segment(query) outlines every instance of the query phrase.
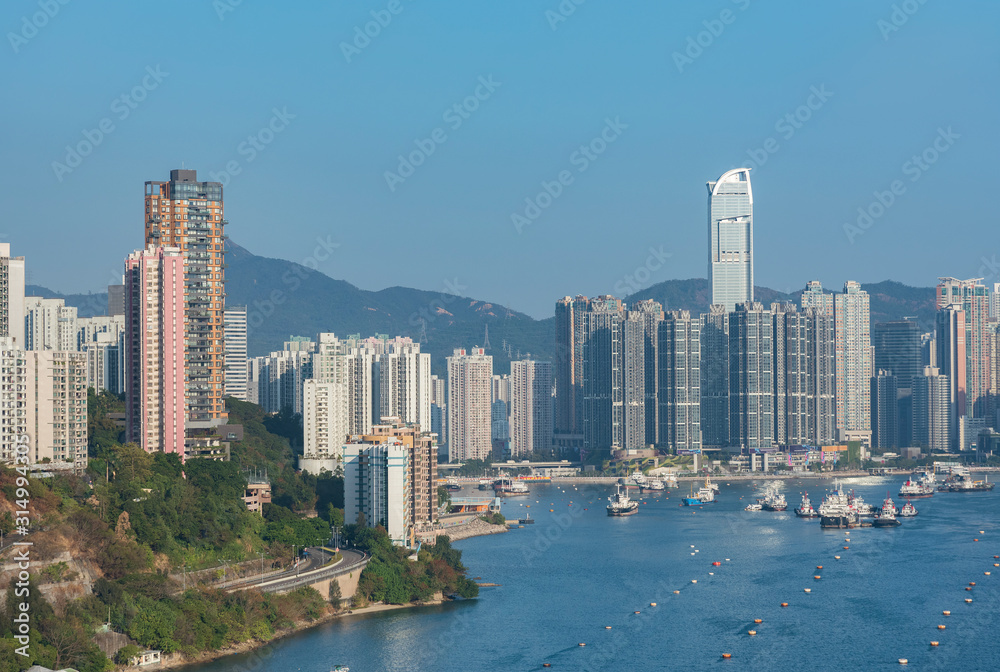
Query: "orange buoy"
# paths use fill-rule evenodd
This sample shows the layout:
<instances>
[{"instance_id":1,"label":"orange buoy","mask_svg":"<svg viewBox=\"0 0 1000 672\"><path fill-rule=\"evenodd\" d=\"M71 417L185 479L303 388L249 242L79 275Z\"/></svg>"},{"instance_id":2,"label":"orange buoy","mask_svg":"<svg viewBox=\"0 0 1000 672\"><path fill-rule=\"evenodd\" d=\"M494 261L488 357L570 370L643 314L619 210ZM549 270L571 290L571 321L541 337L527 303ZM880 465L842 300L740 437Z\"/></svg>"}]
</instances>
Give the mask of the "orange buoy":
<instances>
[{"instance_id":1,"label":"orange buoy","mask_svg":"<svg viewBox=\"0 0 1000 672\"><path fill-rule=\"evenodd\" d=\"M931 641L930 644L933 647L937 647L939 644L939 642L937 641Z\"/></svg>"},{"instance_id":2,"label":"orange buoy","mask_svg":"<svg viewBox=\"0 0 1000 672\"><path fill-rule=\"evenodd\" d=\"M731 658L731 654L729 653L723 653L722 656L725 659L729 659Z\"/></svg>"},{"instance_id":3,"label":"orange buoy","mask_svg":"<svg viewBox=\"0 0 1000 672\"><path fill-rule=\"evenodd\" d=\"M979 540L978 538L974 538L974 542L978 542Z\"/></svg>"},{"instance_id":4,"label":"orange buoy","mask_svg":"<svg viewBox=\"0 0 1000 672\"><path fill-rule=\"evenodd\" d=\"M908 660L904 658L900 658L899 660L898 658L898 663L902 665L906 665L908 664Z\"/></svg>"},{"instance_id":5,"label":"orange buoy","mask_svg":"<svg viewBox=\"0 0 1000 672\"><path fill-rule=\"evenodd\" d=\"M787 607L789 606L787 602L784 602L779 605L782 607Z\"/></svg>"},{"instance_id":6,"label":"orange buoy","mask_svg":"<svg viewBox=\"0 0 1000 672\"><path fill-rule=\"evenodd\" d=\"M612 629L612 626L605 626L605 629L608 630Z\"/></svg>"},{"instance_id":7,"label":"orange buoy","mask_svg":"<svg viewBox=\"0 0 1000 672\"><path fill-rule=\"evenodd\" d=\"M634 611L634 614L639 614L642 612L638 611Z\"/></svg>"},{"instance_id":8,"label":"orange buoy","mask_svg":"<svg viewBox=\"0 0 1000 672\"><path fill-rule=\"evenodd\" d=\"M814 575L813 579L817 580L821 579L821 576L819 575Z\"/></svg>"},{"instance_id":9,"label":"orange buoy","mask_svg":"<svg viewBox=\"0 0 1000 672\"><path fill-rule=\"evenodd\" d=\"M714 566L721 566L721 562L716 561L711 564Z\"/></svg>"},{"instance_id":10,"label":"orange buoy","mask_svg":"<svg viewBox=\"0 0 1000 672\"><path fill-rule=\"evenodd\" d=\"M749 630L748 633L750 636L754 636L757 634L756 630Z\"/></svg>"},{"instance_id":11,"label":"orange buoy","mask_svg":"<svg viewBox=\"0 0 1000 672\"><path fill-rule=\"evenodd\" d=\"M655 602L651 602L650 605L650 607L656 607L657 605L657 603Z\"/></svg>"},{"instance_id":12,"label":"orange buoy","mask_svg":"<svg viewBox=\"0 0 1000 672\"><path fill-rule=\"evenodd\" d=\"M996 567L1000 567L1000 563L994 563L993 566Z\"/></svg>"},{"instance_id":13,"label":"orange buoy","mask_svg":"<svg viewBox=\"0 0 1000 672\"><path fill-rule=\"evenodd\" d=\"M754 623L757 624L758 624L762 623L762 619L758 618L756 619L754 619Z\"/></svg>"},{"instance_id":14,"label":"orange buoy","mask_svg":"<svg viewBox=\"0 0 1000 672\"><path fill-rule=\"evenodd\" d=\"M582 642L578 644L579 647L583 647L587 644Z\"/></svg>"},{"instance_id":15,"label":"orange buoy","mask_svg":"<svg viewBox=\"0 0 1000 672\"><path fill-rule=\"evenodd\" d=\"M811 592L811 589L807 588L806 589L805 587L804 592L809 593Z\"/></svg>"},{"instance_id":16,"label":"orange buoy","mask_svg":"<svg viewBox=\"0 0 1000 672\"><path fill-rule=\"evenodd\" d=\"M551 663L543 663L543 667L546 668L547 668L551 667Z\"/></svg>"},{"instance_id":17,"label":"orange buoy","mask_svg":"<svg viewBox=\"0 0 1000 672\"><path fill-rule=\"evenodd\" d=\"M680 594L680 591L675 589L674 594Z\"/></svg>"},{"instance_id":18,"label":"orange buoy","mask_svg":"<svg viewBox=\"0 0 1000 672\"><path fill-rule=\"evenodd\" d=\"M818 566L817 567L818 570L822 570L824 566L820 565Z\"/></svg>"},{"instance_id":19,"label":"orange buoy","mask_svg":"<svg viewBox=\"0 0 1000 672\"><path fill-rule=\"evenodd\" d=\"M967 603L971 603L972 601L972 599L970 598L966 598L965 601Z\"/></svg>"},{"instance_id":20,"label":"orange buoy","mask_svg":"<svg viewBox=\"0 0 1000 672\"><path fill-rule=\"evenodd\" d=\"M946 610L941 613L946 616L950 616L951 612L948 610Z\"/></svg>"},{"instance_id":21,"label":"orange buoy","mask_svg":"<svg viewBox=\"0 0 1000 672\"><path fill-rule=\"evenodd\" d=\"M966 587L965 590L967 591L971 591L971 587Z\"/></svg>"},{"instance_id":22,"label":"orange buoy","mask_svg":"<svg viewBox=\"0 0 1000 672\"><path fill-rule=\"evenodd\" d=\"M945 625L941 624L940 624L936 627L940 630L944 630L946 627Z\"/></svg>"},{"instance_id":23,"label":"orange buoy","mask_svg":"<svg viewBox=\"0 0 1000 672\"><path fill-rule=\"evenodd\" d=\"M991 574L989 571L985 571L984 573L987 577L988 576Z\"/></svg>"},{"instance_id":24,"label":"orange buoy","mask_svg":"<svg viewBox=\"0 0 1000 672\"><path fill-rule=\"evenodd\" d=\"M849 550L849 547L848 546L844 546L843 549L845 550Z\"/></svg>"},{"instance_id":25,"label":"orange buoy","mask_svg":"<svg viewBox=\"0 0 1000 672\"><path fill-rule=\"evenodd\" d=\"M974 582L969 582L969 586L974 586L977 584Z\"/></svg>"},{"instance_id":26,"label":"orange buoy","mask_svg":"<svg viewBox=\"0 0 1000 672\"><path fill-rule=\"evenodd\" d=\"M839 559L837 560L841 559L839 555L833 556L836 558L834 559Z\"/></svg>"}]
</instances>

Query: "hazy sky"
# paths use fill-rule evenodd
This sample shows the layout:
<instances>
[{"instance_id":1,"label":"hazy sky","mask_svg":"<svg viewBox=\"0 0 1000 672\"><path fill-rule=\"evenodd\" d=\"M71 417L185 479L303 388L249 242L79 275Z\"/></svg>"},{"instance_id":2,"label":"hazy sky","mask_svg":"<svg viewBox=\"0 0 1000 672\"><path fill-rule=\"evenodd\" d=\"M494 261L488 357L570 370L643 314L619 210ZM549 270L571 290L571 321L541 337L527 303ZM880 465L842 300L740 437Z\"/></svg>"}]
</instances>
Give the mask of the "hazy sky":
<instances>
[{"instance_id":1,"label":"hazy sky","mask_svg":"<svg viewBox=\"0 0 1000 672\"><path fill-rule=\"evenodd\" d=\"M931 285L939 275L1000 277L994 173L1000 131L997 123L1000 3L927 0L615 2L600 0L303 2L173 1L168 3L7 0L0 9L0 72L4 83L1 239L28 257L29 281L62 291L101 290L120 269L124 255L142 244L142 185L182 166L224 183L229 237L257 254L301 261L369 290L398 285L466 294L544 317L562 295L603 293L707 274L706 182L749 160L755 200L756 284L789 291L816 277L834 289L849 279ZM856 230L859 206L874 215ZM400 154L420 165L400 165Z\"/></svg>"}]
</instances>

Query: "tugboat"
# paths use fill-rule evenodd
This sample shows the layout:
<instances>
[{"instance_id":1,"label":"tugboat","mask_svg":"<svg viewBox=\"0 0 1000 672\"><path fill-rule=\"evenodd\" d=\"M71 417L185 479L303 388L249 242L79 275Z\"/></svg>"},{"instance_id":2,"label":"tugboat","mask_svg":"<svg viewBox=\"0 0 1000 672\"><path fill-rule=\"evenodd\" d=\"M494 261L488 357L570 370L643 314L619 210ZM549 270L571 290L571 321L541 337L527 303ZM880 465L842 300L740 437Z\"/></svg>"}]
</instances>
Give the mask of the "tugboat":
<instances>
[{"instance_id":1,"label":"tugboat","mask_svg":"<svg viewBox=\"0 0 1000 672\"><path fill-rule=\"evenodd\" d=\"M884 500L883 505L878 514L876 514L873 524L874 527L893 527L901 524L897 517L898 512L891 497L887 494L887 498Z\"/></svg>"},{"instance_id":2,"label":"tugboat","mask_svg":"<svg viewBox=\"0 0 1000 672\"><path fill-rule=\"evenodd\" d=\"M607 507L607 512L609 516L626 516L635 514L638 510L638 502L630 499L626 490L623 491L622 486L617 485L615 494L608 498L609 503Z\"/></svg>"},{"instance_id":3,"label":"tugboat","mask_svg":"<svg viewBox=\"0 0 1000 672\"><path fill-rule=\"evenodd\" d=\"M905 498L924 498L933 496L934 492L934 487L930 484L924 483L922 478L918 481L914 481L911 476L900 488L898 497Z\"/></svg>"},{"instance_id":4,"label":"tugboat","mask_svg":"<svg viewBox=\"0 0 1000 672\"><path fill-rule=\"evenodd\" d=\"M807 493L803 493L803 495L800 507L795 509L794 512L796 516L806 518L815 518L820 516L813 507Z\"/></svg>"},{"instance_id":5,"label":"tugboat","mask_svg":"<svg viewBox=\"0 0 1000 672\"><path fill-rule=\"evenodd\" d=\"M906 504L902 507L898 514L899 517L913 517L918 515L918 511L912 504L908 499Z\"/></svg>"},{"instance_id":6,"label":"tugboat","mask_svg":"<svg viewBox=\"0 0 1000 672\"><path fill-rule=\"evenodd\" d=\"M819 508L821 528L853 528L860 526L860 514L850 505L848 497L843 491L840 485L836 482L834 491L829 493Z\"/></svg>"},{"instance_id":7,"label":"tugboat","mask_svg":"<svg viewBox=\"0 0 1000 672\"><path fill-rule=\"evenodd\" d=\"M778 486L772 483L768 485L765 491L765 496L762 502L763 509L769 511L776 511L778 512L787 510L787 502L783 494L778 491Z\"/></svg>"}]
</instances>

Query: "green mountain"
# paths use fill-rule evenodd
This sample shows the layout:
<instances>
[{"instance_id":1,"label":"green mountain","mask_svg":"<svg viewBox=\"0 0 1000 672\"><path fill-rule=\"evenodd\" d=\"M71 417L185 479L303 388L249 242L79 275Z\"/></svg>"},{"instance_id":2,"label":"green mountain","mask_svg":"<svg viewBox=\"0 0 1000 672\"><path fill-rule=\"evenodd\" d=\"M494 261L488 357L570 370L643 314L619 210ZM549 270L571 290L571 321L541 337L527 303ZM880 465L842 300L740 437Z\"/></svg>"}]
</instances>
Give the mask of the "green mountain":
<instances>
[{"instance_id":1,"label":"green mountain","mask_svg":"<svg viewBox=\"0 0 1000 672\"><path fill-rule=\"evenodd\" d=\"M450 293L394 287L372 292L293 262L255 255L230 241L227 252L227 304L248 306L248 347L251 357L282 349L282 343L293 335L315 338L316 333L405 335L420 341L432 357L434 371L443 374L446 360L454 348L483 345L488 327L495 372L508 372L510 359L528 355L538 359L551 359L554 352L554 318L538 320L499 305ZM905 316L916 317L925 332L934 328L935 288L915 288L891 281L862 285L870 295L872 323L900 319ZM659 300L669 310L684 309L696 314L706 311L711 296L707 279L666 280L627 297L628 304L643 299ZM61 295L39 286L28 286L28 295L65 298L67 305L78 306L81 317L106 313L107 296L103 293ZM776 301L798 301L801 291L788 294L758 286L754 296L766 305ZM505 351L504 344L509 344L510 355Z\"/></svg>"}]
</instances>

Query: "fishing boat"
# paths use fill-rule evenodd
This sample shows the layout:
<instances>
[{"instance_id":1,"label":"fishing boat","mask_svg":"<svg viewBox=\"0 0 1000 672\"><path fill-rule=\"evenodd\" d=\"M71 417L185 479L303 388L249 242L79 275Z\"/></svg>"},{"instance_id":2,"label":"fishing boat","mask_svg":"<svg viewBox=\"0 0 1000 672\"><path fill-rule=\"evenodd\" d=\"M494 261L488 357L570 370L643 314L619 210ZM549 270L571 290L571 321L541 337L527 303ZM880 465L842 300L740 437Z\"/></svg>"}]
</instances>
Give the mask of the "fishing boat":
<instances>
[{"instance_id":1,"label":"fishing boat","mask_svg":"<svg viewBox=\"0 0 1000 672\"><path fill-rule=\"evenodd\" d=\"M908 499L906 504L901 508L898 514L899 517L913 517L918 515L918 511L912 504Z\"/></svg>"},{"instance_id":2,"label":"fishing boat","mask_svg":"<svg viewBox=\"0 0 1000 672\"><path fill-rule=\"evenodd\" d=\"M911 477L901 486L898 496L902 498L921 498L932 497L934 493L934 486L920 481L921 480L915 480Z\"/></svg>"},{"instance_id":3,"label":"fishing boat","mask_svg":"<svg viewBox=\"0 0 1000 672\"><path fill-rule=\"evenodd\" d=\"M897 517L898 512L891 497L887 494L887 496L883 503L882 507L876 515L873 524L874 527L894 527L901 524Z\"/></svg>"},{"instance_id":4,"label":"fishing boat","mask_svg":"<svg viewBox=\"0 0 1000 672\"><path fill-rule=\"evenodd\" d=\"M812 507L811 502L808 496L808 493L804 493L799 507L794 510L795 516L806 518L812 518L819 517L819 513Z\"/></svg>"},{"instance_id":5,"label":"fishing boat","mask_svg":"<svg viewBox=\"0 0 1000 672\"><path fill-rule=\"evenodd\" d=\"M762 506L764 510L771 511L785 511L787 508L787 502L783 494L778 491L778 485L774 483L770 483L765 489L764 497L762 501Z\"/></svg>"},{"instance_id":6,"label":"fishing boat","mask_svg":"<svg viewBox=\"0 0 1000 672\"><path fill-rule=\"evenodd\" d=\"M607 507L607 512L609 516L626 516L635 514L638 509L638 502L629 498L627 493L627 489L623 489L621 485L617 485L615 494L608 498L609 503Z\"/></svg>"}]
</instances>

